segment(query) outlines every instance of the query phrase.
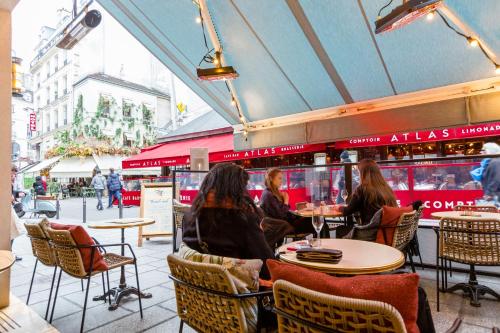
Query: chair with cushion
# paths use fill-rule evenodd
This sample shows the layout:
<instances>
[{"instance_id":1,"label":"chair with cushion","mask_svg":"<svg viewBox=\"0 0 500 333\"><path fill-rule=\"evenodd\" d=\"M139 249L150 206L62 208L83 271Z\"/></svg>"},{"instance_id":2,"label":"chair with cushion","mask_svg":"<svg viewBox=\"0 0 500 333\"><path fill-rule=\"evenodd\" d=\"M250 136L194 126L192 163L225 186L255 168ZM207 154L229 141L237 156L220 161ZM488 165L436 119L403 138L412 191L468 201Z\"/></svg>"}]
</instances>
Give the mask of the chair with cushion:
<instances>
[{"instance_id":1,"label":"chair with cushion","mask_svg":"<svg viewBox=\"0 0 500 333\"><path fill-rule=\"evenodd\" d=\"M49 223L43 220L39 223L26 223L24 224L27 231L27 234L30 239L33 254L36 259L31 280L26 303L28 305L30 298L35 275L38 263L39 262L48 267L54 267L54 271L51 284L45 316L45 320L47 320L54 284L57 268L57 264L56 255L49 243L49 240L40 224L41 223Z\"/></svg>"},{"instance_id":2,"label":"chair with cushion","mask_svg":"<svg viewBox=\"0 0 500 333\"><path fill-rule=\"evenodd\" d=\"M364 225L355 224L353 228L344 238L359 240L368 241L372 241L372 242L376 240L377 234L381 221L383 209L379 209L373 216L369 223Z\"/></svg>"},{"instance_id":3,"label":"chair with cushion","mask_svg":"<svg viewBox=\"0 0 500 333\"><path fill-rule=\"evenodd\" d=\"M259 332L261 325L261 316L263 312L262 299L271 295L273 291L257 292L239 292L234 280L225 266L218 264L189 261L181 258L171 253L167 258L171 273L170 277L174 282L177 305L177 312L181 320L180 333L185 323L199 332Z\"/></svg>"},{"instance_id":4,"label":"chair with cushion","mask_svg":"<svg viewBox=\"0 0 500 333\"><path fill-rule=\"evenodd\" d=\"M458 211L466 211L485 212L497 213L499 212L497 208L495 206L491 205L458 205L453 208L453 210Z\"/></svg>"},{"instance_id":5,"label":"chair with cushion","mask_svg":"<svg viewBox=\"0 0 500 333\"><path fill-rule=\"evenodd\" d=\"M398 333L407 332L401 314L391 305L378 301L350 298L326 294L304 288L284 280L278 280L273 285L275 304L275 311L278 317L279 332L363 332L384 333L391 332Z\"/></svg>"},{"instance_id":6,"label":"chair with cushion","mask_svg":"<svg viewBox=\"0 0 500 333\"><path fill-rule=\"evenodd\" d=\"M121 267L127 265L134 265L136 275L137 287L139 291L139 306L141 318L143 317L142 305L137 267L137 261L134 253L129 243L101 244L97 244L92 240L83 227L75 225L64 225L52 223L46 230L50 243L56 254L58 259L58 264L61 269L56 287L55 294L50 319L52 321L61 279L62 271L73 277L81 279L86 279L87 281L80 332L83 332L86 312L89 289L92 276L98 274L102 274L103 291L104 295L108 294L109 303L111 304L110 292L106 293L104 278L104 273L108 273L109 270ZM123 256L105 251L105 247L121 247L126 246L131 253L132 257ZM109 291L109 275L107 274L107 286Z\"/></svg>"},{"instance_id":7,"label":"chair with cushion","mask_svg":"<svg viewBox=\"0 0 500 333\"><path fill-rule=\"evenodd\" d=\"M440 224L438 243L438 255L436 259L437 308L439 312L439 281L441 272L442 286L445 292L453 292L457 290L462 290L465 294L471 298L470 305L480 307L479 297L487 293L500 300L500 295L490 288L479 284L476 277L475 266L500 266L500 221L498 220L483 218L478 218L473 220L458 218L442 218ZM456 262L470 266L469 279L468 283L459 283L447 289L447 274L440 271L445 269L443 260Z\"/></svg>"}]
</instances>

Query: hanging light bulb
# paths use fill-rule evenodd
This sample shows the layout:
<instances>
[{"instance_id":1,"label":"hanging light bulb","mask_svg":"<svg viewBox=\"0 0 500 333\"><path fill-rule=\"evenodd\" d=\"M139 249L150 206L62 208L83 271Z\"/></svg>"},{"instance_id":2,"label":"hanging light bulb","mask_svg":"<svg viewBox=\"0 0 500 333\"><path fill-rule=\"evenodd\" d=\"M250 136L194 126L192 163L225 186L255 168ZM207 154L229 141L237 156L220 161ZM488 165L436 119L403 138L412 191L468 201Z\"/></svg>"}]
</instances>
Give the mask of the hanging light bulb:
<instances>
[{"instance_id":1,"label":"hanging light bulb","mask_svg":"<svg viewBox=\"0 0 500 333\"><path fill-rule=\"evenodd\" d=\"M467 37L467 41L471 47L477 47L479 43L478 40L472 37Z\"/></svg>"},{"instance_id":2,"label":"hanging light bulb","mask_svg":"<svg viewBox=\"0 0 500 333\"><path fill-rule=\"evenodd\" d=\"M243 122L245 121L245 119L243 115L240 115L240 121Z\"/></svg>"},{"instance_id":3,"label":"hanging light bulb","mask_svg":"<svg viewBox=\"0 0 500 333\"><path fill-rule=\"evenodd\" d=\"M429 21L433 20L436 14L435 11L433 11L429 12L426 16L426 19Z\"/></svg>"},{"instance_id":4,"label":"hanging light bulb","mask_svg":"<svg viewBox=\"0 0 500 333\"><path fill-rule=\"evenodd\" d=\"M234 106L236 105L236 102L233 96L231 100L231 105Z\"/></svg>"},{"instance_id":5,"label":"hanging light bulb","mask_svg":"<svg viewBox=\"0 0 500 333\"><path fill-rule=\"evenodd\" d=\"M213 59L213 64L216 65L220 64L219 63L219 60L216 58Z\"/></svg>"},{"instance_id":6,"label":"hanging light bulb","mask_svg":"<svg viewBox=\"0 0 500 333\"><path fill-rule=\"evenodd\" d=\"M500 75L500 66L499 64L495 64L495 73L496 75Z\"/></svg>"},{"instance_id":7,"label":"hanging light bulb","mask_svg":"<svg viewBox=\"0 0 500 333\"><path fill-rule=\"evenodd\" d=\"M248 131L245 129L243 130L243 134L246 138L248 134Z\"/></svg>"},{"instance_id":8,"label":"hanging light bulb","mask_svg":"<svg viewBox=\"0 0 500 333\"><path fill-rule=\"evenodd\" d=\"M197 24L201 24L202 20L200 16L197 16L195 20Z\"/></svg>"}]
</instances>

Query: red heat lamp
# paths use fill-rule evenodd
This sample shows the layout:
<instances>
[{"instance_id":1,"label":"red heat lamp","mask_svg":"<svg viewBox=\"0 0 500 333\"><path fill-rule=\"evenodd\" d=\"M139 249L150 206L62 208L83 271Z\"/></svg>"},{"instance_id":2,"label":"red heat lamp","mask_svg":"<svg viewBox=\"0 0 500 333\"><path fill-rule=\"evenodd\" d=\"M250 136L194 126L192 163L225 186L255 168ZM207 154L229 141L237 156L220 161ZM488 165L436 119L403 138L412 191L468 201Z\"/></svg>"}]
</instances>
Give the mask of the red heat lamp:
<instances>
[{"instance_id":1,"label":"red heat lamp","mask_svg":"<svg viewBox=\"0 0 500 333\"><path fill-rule=\"evenodd\" d=\"M433 11L437 10L442 3L442 0L403 0L403 4L395 8L387 15L376 20L375 25L375 33L377 34L394 30L402 27Z\"/></svg>"},{"instance_id":2,"label":"red heat lamp","mask_svg":"<svg viewBox=\"0 0 500 333\"><path fill-rule=\"evenodd\" d=\"M210 81L231 80L236 78L240 75L236 71L232 66L225 66L223 67L218 67L202 69L203 68L197 68L197 75L199 80Z\"/></svg>"}]
</instances>

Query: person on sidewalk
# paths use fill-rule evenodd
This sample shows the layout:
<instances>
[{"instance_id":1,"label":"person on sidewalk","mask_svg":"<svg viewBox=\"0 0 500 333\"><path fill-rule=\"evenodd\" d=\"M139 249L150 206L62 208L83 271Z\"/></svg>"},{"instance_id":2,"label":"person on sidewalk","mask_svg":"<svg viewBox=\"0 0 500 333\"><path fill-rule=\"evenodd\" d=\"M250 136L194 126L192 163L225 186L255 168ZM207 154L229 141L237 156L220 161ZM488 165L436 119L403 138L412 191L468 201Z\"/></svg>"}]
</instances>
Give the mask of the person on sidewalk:
<instances>
[{"instance_id":1,"label":"person on sidewalk","mask_svg":"<svg viewBox=\"0 0 500 333\"><path fill-rule=\"evenodd\" d=\"M106 186L106 178L102 175L100 170L97 170L96 173L91 182L91 186L94 188L98 202L97 205L97 210L103 210L102 198L104 190Z\"/></svg>"},{"instance_id":2,"label":"person on sidewalk","mask_svg":"<svg viewBox=\"0 0 500 333\"><path fill-rule=\"evenodd\" d=\"M113 168L110 168L110 173L108 177L107 184L109 196L109 201L108 208L112 208L113 203L114 199L120 200L121 196L121 192L122 186L119 174L115 173Z\"/></svg>"}]
</instances>

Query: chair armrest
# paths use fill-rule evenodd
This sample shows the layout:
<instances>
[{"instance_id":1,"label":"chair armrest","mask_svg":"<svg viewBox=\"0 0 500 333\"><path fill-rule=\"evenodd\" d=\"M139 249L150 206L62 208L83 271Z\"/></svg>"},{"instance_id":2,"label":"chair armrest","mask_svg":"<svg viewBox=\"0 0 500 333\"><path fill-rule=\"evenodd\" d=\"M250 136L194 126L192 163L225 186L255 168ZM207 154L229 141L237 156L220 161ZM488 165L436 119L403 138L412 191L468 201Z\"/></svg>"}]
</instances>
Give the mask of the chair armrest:
<instances>
[{"instance_id":1,"label":"chair armrest","mask_svg":"<svg viewBox=\"0 0 500 333\"><path fill-rule=\"evenodd\" d=\"M373 226L369 224L364 225L360 225L356 224L355 223L354 228L358 230L364 230L377 229L380 227L378 226Z\"/></svg>"},{"instance_id":2,"label":"chair armrest","mask_svg":"<svg viewBox=\"0 0 500 333\"><path fill-rule=\"evenodd\" d=\"M101 246L100 248L99 246L99 251L102 253L107 253L105 248ZM96 238L92 237L91 237L94 241L96 244L97 245L101 245L99 241Z\"/></svg>"},{"instance_id":3,"label":"chair armrest","mask_svg":"<svg viewBox=\"0 0 500 333\"><path fill-rule=\"evenodd\" d=\"M235 295L237 299L238 298L241 299L250 298L254 297L259 299L267 296L271 296L273 295L273 291L271 288L270 290L266 290L257 292L247 293L239 294Z\"/></svg>"},{"instance_id":4,"label":"chair armrest","mask_svg":"<svg viewBox=\"0 0 500 333\"><path fill-rule=\"evenodd\" d=\"M134 252L130 244L128 243L115 243L111 244L105 244L85 245L76 245L76 248L101 248L110 247L127 246L130 251L135 261L136 259L136 257Z\"/></svg>"}]
</instances>

